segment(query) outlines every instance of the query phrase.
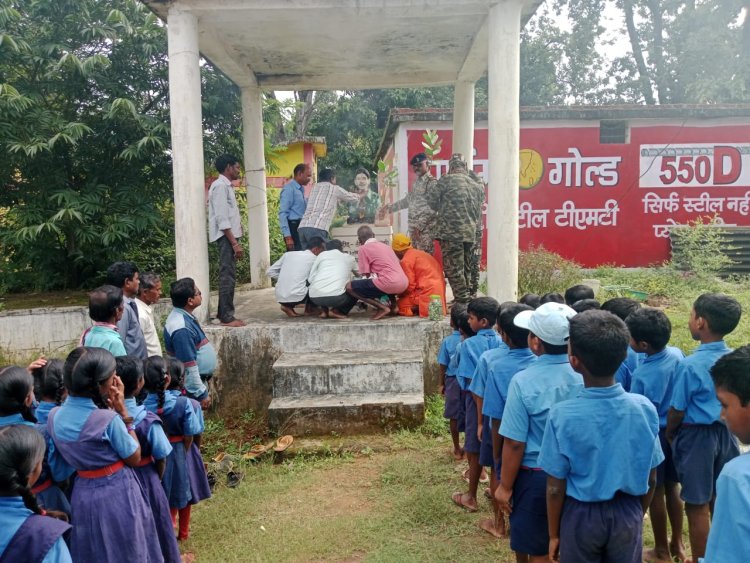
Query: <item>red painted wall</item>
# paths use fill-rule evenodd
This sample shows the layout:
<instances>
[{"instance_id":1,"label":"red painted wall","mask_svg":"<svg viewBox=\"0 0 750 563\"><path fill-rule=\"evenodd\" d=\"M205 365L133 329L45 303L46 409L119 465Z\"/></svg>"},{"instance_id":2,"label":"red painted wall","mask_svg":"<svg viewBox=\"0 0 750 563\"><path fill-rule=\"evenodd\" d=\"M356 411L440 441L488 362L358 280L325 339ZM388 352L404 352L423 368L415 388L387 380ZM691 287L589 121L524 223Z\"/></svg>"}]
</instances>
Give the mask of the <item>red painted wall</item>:
<instances>
[{"instance_id":1,"label":"red painted wall","mask_svg":"<svg viewBox=\"0 0 750 563\"><path fill-rule=\"evenodd\" d=\"M727 225L750 225L750 127L746 125L683 126L678 121L674 125L632 126L628 144L600 144L598 123L591 126L545 128L523 125L520 137L521 156L520 195L520 248L541 245L587 267L610 264L632 267L660 263L671 258L666 227L696 218L716 215ZM487 178L487 129L476 129L475 134L475 171ZM431 170L437 178L445 172L451 151L452 135L451 129L437 129L444 142ZM409 156L422 151L422 130L407 130ZM483 263L487 252L488 240L483 241ZM409 185L415 180L410 169Z\"/></svg>"}]
</instances>

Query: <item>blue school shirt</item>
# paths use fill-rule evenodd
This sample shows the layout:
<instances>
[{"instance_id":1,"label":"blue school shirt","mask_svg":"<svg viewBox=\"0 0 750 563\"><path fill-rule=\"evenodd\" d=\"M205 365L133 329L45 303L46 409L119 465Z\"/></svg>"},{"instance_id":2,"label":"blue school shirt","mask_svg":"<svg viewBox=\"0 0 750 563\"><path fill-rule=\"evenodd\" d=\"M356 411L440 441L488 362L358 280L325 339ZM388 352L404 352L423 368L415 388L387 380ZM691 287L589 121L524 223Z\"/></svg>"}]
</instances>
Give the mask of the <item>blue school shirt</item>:
<instances>
[{"instance_id":1,"label":"blue school shirt","mask_svg":"<svg viewBox=\"0 0 750 563\"><path fill-rule=\"evenodd\" d=\"M486 351L480 357L474 373L474 377L470 380L468 388L471 392L479 397L484 398L485 393L486 381L488 377L489 367L489 362L496 362L507 354L509 348L505 344L504 346Z\"/></svg>"},{"instance_id":2,"label":"blue school shirt","mask_svg":"<svg viewBox=\"0 0 750 563\"><path fill-rule=\"evenodd\" d=\"M497 420L502 419L508 395L509 386L512 379L517 373L531 366L538 359L529 348L521 348L517 349L509 349L505 354L496 356L494 360L488 358L488 376L485 384L482 414Z\"/></svg>"},{"instance_id":3,"label":"blue school shirt","mask_svg":"<svg viewBox=\"0 0 750 563\"><path fill-rule=\"evenodd\" d=\"M530 468L539 468L537 461L550 408L556 404L576 396L583 388L583 380L581 375L575 372L569 363L567 354L544 354L528 367L514 376L510 382L507 400L503 413L499 433L503 436L526 444L522 462L522 466Z\"/></svg>"},{"instance_id":4,"label":"blue school shirt","mask_svg":"<svg viewBox=\"0 0 750 563\"><path fill-rule=\"evenodd\" d=\"M642 395L649 399L655 407L659 416L660 428L666 428L667 416L671 401L674 385L674 376L679 363L684 359L684 355L680 349L672 346L668 346L663 350L645 358L632 374L631 387L630 392Z\"/></svg>"},{"instance_id":5,"label":"blue school shirt","mask_svg":"<svg viewBox=\"0 0 750 563\"><path fill-rule=\"evenodd\" d=\"M122 338L120 334L113 325L96 324L86 333L83 339L83 346L90 347L101 348L106 350L116 357L128 355L127 354Z\"/></svg>"},{"instance_id":6,"label":"blue school shirt","mask_svg":"<svg viewBox=\"0 0 750 563\"><path fill-rule=\"evenodd\" d=\"M186 400L184 412L180 414L182 430L182 434L186 436L193 436L201 433L200 424L193 408L189 400ZM142 405L151 412L158 414L158 395L150 392ZM176 407L177 396L165 391L163 413L169 413Z\"/></svg>"},{"instance_id":7,"label":"blue school shirt","mask_svg":"<svg viewBox=\"0 0 750 563\"><path fill-rule=\"evenodd\" d=\"M33 512L24 506L22 497L0 497L0 555L4 552L13 537L24 522ZM61 536L51 547L42 561L45 563L73 563L68 548Z\"/></svg>"},{"instance_id":8,"label":"blue school shirt","mask_svg":"<svg viewBox=\"0 0 750 563\"><path fill-rule=\"evenodd\" d=\"M475 336L465 339L462 344L461 349L461 354L456 375L462 389L467 390L476 370L477 365L482 354L488 350L495 349L503 346L507 347L495 330L488 327L477 332Z\"/></svg>"},{"instance_id":9,"label":"blue school shirt","mask_svg":"<svg viewBox=\"0 0 750 563\"><path fill-rule=\"evenodd\" d=\"M683 423L708 425L720 420L721 405L718 400L710 373L710 369L719 358L732 351L723 340L714 343L700 344L693 353L682 361L676 371L674 389L670 406L677 410L685 413Z\"/></svg>"},{"instance_id":10,"label":"blue school shirt","mask_svg":"<svg viewBox=\"0 0 750 563\"><path fill-rule=\"evenodd\" d=\"M151 425L149 432L147 435L147 439L151 447L151 455L156 460L165 459L172 452L172 447L163 429L162 425L157 423ZM146 417L148 410L142 405L138 406L135 398L125 399L125 404L129 414L134 419L133 426L140 424Z\"/></svg>"},{"instance_id":11,"label":"blue school shirt","mask_svg":"<svg viewBox=\"0 0 750 563\"><path fill-rule=\"evenodd\" d=\"M549 475L567 481L567 495L583 502L597 502L611 500L618 491L635 496L643 495L649 490L648 480L650 471L663 461L664 457L658 435L659 427L658 414L650 401L641 395L628 393L617 382L614 386L599 388L584 388L576 398L557 404L551 409L539 458L539 466Z\"/></svg>"},{"instance_id":12,"label":"blue school shirt","mask_svg":"<svg viewBox=\"0 0 750 563\"><path fill-rule=\"evenodd\" d=\"M750 455L745 454L731 460L725 464L717 480L716 487L717 493L716 502L704 558L699 561L706 563L724 563L732 561L750 561Z\"/></svg>"},{"instance_id":13,"label":"blue school shirt","mask_svg":"<svg viewBox=\"0 0 750 563\"><path fill-rule=\"evenodd\" d=\"M628 346L626 359L622 363L615 374L615 378L616 382L620 383L626 391L631 391L632 379L632 375L645 357L645 354L637 353Z\"/></svg>"},{"instance_id":14,"label":"blue school shirt","mask_svg":"<svg viewBox=\"0 0 750 563\"><path fill-rule=\"evenodd\" d=\"M198 405L196 405L191 402L193 406L195 414L198 420L198 426L200 429L200 434L204 433L205 427L204 415L202 408ZM175 397L175 399L183 395L182 390L168 390L167 393Z\"/></svg>"},{"instance_id":15,"label":"blue school shirt","mask_svg":"<svg viewBox=\"0 0 750 563\"><path fill-rule=\"evenodd\" d=\"M461 341L461 336L459 330L454 330L451 334L447 336L442 340L438 355L438 363L441 365L446 366L446 375L455 375L455 371L451 371L451 358L455 355L457 346Z\"/></svg>"},{"instance_id":16,"label":"blue school shirt","mask_svg":"<svg viewBox=\"0 0 750 563\"><path fill-rule=\"evenodd\" d=\"M35 415L38 424L46 425L49 414L50 411L58 405L56 403L47 401L41 401L38 405L35 411Z\"/></svg>"},{"instance_id":17,"label":"blue school shirt","mask_svg":"<svg viewBox=\"0 0 750 563\"><path fill-rule=\"evenodd\" d=\"M47 463L49 467L53 481L62 482L74 473L75 469L66 462L56 450L53 440L50 438L46 438L47 452ZM24 425L38 427L34 423L24 420L22 414L18 413L0 418L0 427L12 425Z\"/></svg>"},{"instance_id":18,"label":"blue school shirt","mask_svg":"<svg viewBox=\"0 0 750 563\"><path fill-rule=\"evenodd\" d=\"M90 398L84 397L69 396L57 412L54 421L54 428L56 437L67 442L75 442L91 413L98 409L94 402ZM134 454L139 447L137 440L130 436L121 417L115 416L110 422L104 431L102 437L102 441L108 443L121 459L125 459Z\"/></svg>"}]
</instances>

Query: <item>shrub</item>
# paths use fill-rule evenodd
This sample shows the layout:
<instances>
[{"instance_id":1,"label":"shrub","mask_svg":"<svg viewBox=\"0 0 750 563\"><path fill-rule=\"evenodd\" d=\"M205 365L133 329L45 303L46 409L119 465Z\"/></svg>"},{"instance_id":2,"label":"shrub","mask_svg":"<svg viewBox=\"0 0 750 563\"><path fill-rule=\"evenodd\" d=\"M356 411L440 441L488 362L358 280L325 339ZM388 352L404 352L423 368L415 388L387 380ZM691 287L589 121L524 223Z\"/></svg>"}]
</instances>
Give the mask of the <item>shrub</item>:
<instances>
[{"instance_id":1,"label":"shrub","mask_svg":"<svg viewBox=\"0 0 750 563\"><path fill-rule=\"evenodd\" d=\"M724 269L734 263L723 251L727 250L721 231L719 220L715 216L710 218L706 217L699 217L686 225L671 229L670 234L672 242L672 264L675 268L693 273L700 278L709 278L717 276Z\"/></svg>"},{"instance_id":2,"label":"shrub","mask_svg":"<svg viewBox=\"0 0 750 563\"><path fill-rule=\"evenodd\" d=\"M562 292L569 287L580 282L583 277L580 266L574 262L566 259L555 253L546 250L541 246L530 246L528 250L519 252L519 259L518 290L519 296L529 293L535 293L539 295L554 291Z\"/></svg>"}]
</instances>

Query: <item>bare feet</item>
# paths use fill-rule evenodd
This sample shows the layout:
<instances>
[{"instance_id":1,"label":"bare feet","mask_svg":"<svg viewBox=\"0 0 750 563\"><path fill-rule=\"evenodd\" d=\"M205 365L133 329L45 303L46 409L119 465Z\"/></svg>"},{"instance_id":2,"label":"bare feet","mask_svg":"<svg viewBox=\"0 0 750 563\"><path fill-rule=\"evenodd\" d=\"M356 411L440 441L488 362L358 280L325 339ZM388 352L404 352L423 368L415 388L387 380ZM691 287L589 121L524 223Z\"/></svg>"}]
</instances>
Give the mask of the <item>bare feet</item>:
<instances>
[{"instance_id":1,"label":"bare feet","mask_svg":"<svg viewBox=\"0 0 750 563\"><path fill-rule=\"evenodd\" d=\"M319 318L323 318L324 319L329 317L329 313L325 311L322 311L319 316Z\"/></svg>"},{"instance_id":2,"label":"bare feet","mask_svg":"<svg viewBox=\"0 0 750 563\"><path fill-rule=\"evenodd\" d=\"M654 548L643 551L643 561L651 563L670 563L672 560L668 553L660 550L658 551Z\"/></svg>"},{"instance_id":3,"label":"bare feet","mask_svg":"<svg viewBox=\"0 0 750 563\"><path fill-rule=\"evenodd\" d=\"M489 478L483 466L482 469L479 480L480 483L489 483ZM469 482L469 469L467 468L462 474L464 481Z\"/></svg>"},{"instance_id":4,"label":"bare feet","mask_svg":"<svg viewBox=\"0 0 750 563\"><path fill-rule=\"evenodd\" d=\"M330 309L329 312L329 316L336 319L344 319L349 318L346 316L339 312L334 309Z\"/></svg>"},{"instance_id":5,"label":"bare feet","mask_svg":"<svg viewBox=\"0 0 750 563\"><path fill-rule=\"evenodd\" d=\"M480 520L479 527L493 536L497 538L505 538L505 533L495 527L494 519L488 518Z\"/></svg>"},{"instance_id":6,"label":"bare feet","mask_svg":"<svg viewBox=\"0 0 750 563\"><path fill-rule=\"evenodd\" d=\"M455 492L451 497L454 503L472 513L477 511L477 506L476 499L472 498L468 493Z\"/></svg>"},{"instance_id":7,"label":"bare feet","mask_svg":"<svg viewBox=\"0 0 750 563\"><path fill-rule=\"evenodd\" d=\"M293 318L303 316L297 313L296 313L294 309L283 305L280 308L287 316Z\"/></svg>"},{"instance_id":8,"label":"bare feet","mask_svg":"<svg viewBox=\"0 0 750 563\"><path fill-rule=\"evenodd\" d=\"M235 319L231 321L226 323L221 323L221 326L230 327L242 327L246 326L246 322L238 319Z\"/></svg>"},{"instance_id":9,"label":"bare feet","mask_svg":"<svg viewBox=\"0 0 750 563\"><path fill-rule=\"evenodd\" d=\"M377 313L370 319L375 320L379 320L383 318L389 314L390 312L390 308L388 307L382 308L384 307L379 307Z\"/></svg>"},{"instance_id":10,"label":"bare feet","mask_svg":"<svg viewBox=\"0 0 750 563\"><path fill-rule=\"evenodd\" d=\"M686 551L684 546L681 541L676 542L671 542L669 547L671 558L677 558L681 561L686 561L687 557Z\"/></svg>"}]
</instances>

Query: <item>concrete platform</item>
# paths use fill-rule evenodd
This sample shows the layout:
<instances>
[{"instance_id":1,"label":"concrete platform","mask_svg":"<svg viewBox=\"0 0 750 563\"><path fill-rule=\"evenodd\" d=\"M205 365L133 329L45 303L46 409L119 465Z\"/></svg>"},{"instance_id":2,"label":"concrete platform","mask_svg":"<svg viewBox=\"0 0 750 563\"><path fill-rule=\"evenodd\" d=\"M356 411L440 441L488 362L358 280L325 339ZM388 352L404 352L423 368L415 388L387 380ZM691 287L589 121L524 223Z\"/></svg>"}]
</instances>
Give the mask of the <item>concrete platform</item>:
<instances>
[{"instance_id":1,"label":"concrete platform","mask_svg":"<svg viewBox=\"0 0 750 563\"><path fill-rule=\"evenodd\" d=\"M438 322L420 318L390 317L375 322L370 319L372 312L354 310L347 320L308 317L288 318L279 308L272 289L238 291L235 300L237 317L249 323L245 328L227 328L214 324L204 327L219 356L219 365L211 384L217 412L225 416L237 416L251 409L268 419L272 429L299 434L314 434L370 432L419 424L424 416L423 396L437 391L439 371L437 355L442 338L450 332L448 318Z\"/></svg>"},{"instance_id":2,"label":"concrete platform","mask_svg":"<svg viewBox=\"0 0 750 563\"><path fill-rule=\"evenodd\" d=\"M281 433L289 433L295 435L322 435L331 433L346 434L376 432L418 426L424 419L424 395L420 393L398 394L347 394L325 395L313 397L273 399L269 412L269 424Z\"/></svg>"}]
</instances>

